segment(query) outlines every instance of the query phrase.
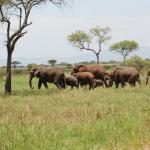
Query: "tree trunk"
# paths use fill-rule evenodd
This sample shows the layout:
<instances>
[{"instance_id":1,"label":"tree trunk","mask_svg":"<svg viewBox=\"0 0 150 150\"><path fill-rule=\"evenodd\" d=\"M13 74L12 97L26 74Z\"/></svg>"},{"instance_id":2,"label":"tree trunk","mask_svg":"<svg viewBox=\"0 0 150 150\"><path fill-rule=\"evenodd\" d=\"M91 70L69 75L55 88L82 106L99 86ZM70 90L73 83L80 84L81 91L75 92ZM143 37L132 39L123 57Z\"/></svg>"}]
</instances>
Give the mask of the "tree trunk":
<instances>
[{"instance_id":1,"label":"tree trunk","mask_svg":"<svg viewBox=\"0 0 150 150\"><path fill-rule=\"evenodd\" d=\"M100 61L99 60L99 54L96 54L97 62L98 65Z\"/></svg>"},{"instance_id":2,"label":"tree trunk","mask_svg":"<svg viewBox=\"0 0 150 150\"><path fill-rule=\"evenodd\" d=\"M10 94L11 92L11 65L12 57L12 53L8 48L7 53L7 68L6 75L5 88L5 92L6 94Z\"/></svg>"},{"instance_id":3,"label":"tree trunk","mask_svg":"<svg viewBox=\"0 0 150 150\"><path fill-rule=\"evenodd\" d=\"M123 55L123 62L125 62L126 58L127 57Z\"/></svg>"}]
</instances>

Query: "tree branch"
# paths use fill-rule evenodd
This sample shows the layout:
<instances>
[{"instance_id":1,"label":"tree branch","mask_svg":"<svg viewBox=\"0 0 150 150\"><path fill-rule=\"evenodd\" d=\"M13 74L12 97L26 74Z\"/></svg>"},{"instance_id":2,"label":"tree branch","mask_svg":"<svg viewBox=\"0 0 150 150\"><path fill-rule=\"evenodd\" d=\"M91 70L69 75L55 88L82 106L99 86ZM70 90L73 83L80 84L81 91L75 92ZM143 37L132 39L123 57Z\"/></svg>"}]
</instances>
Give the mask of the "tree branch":
<instances>
[{"instance_id":1,"label":"tree branch","mask_svg":"<svg viewBox=\"0 0 150 150\"><path fill-rule=\"evenodd\" d=\"M11 45L12 51L13 52L15 46L17 41L27 33L27 31L22 33L21 33L13 40Z\"/></svg>"},{"instance_id":2,"label":"tree branch","mask_svg":"<svg viewBox=\"0 0 150 150\"><path fill-rule=\"evenodd\" d=\"M22 29L24 29L28 26L32 24L32 22L28 23L27 22L30 12L31 8L29 9L28 9L25 15L24 21L20 28L13 34L12 35L10 38L11 41L20 33L24 30Z\"/></svg>"},{"instance_id":3,"label":"tree branch","mask_svg":"<svg viewBox=\"0 0 150 150\"><path fill-rule=\"evenodd\" d=\"M0 4L0 12L2 20L1 18L0 21L3 22L7 23L7 41L10 37L10 26L11 24L9 20L5 17L3 13L2 6Z\"/></svg>"},{"instance_id":4,"label":"tree branch","mask_svg":"<svg viewBox=\"0 0 150 150\"><path fill-rule=\"evenodd\" d=\"M83 50L91 51L96 54L99 54L93 49L89 48L89 44L88 43L88 47L85 47L84 43L86 42L83 41L78 41L78 44L80 44L75 46L79 48L82 50L85 49Z\"/></svg>"}]
</instances>

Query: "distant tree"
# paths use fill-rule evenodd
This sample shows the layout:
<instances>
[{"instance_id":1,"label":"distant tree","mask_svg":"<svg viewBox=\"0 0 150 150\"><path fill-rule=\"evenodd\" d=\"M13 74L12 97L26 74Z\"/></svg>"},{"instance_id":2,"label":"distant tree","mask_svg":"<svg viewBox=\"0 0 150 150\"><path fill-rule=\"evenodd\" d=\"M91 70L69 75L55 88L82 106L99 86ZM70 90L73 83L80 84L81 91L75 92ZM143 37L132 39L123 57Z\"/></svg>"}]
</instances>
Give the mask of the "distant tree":
<instances>
[{"instance_id":1,"label":"distant tree","mask_svg":"<svg viewBox=\"0 0 150 150\"><path fill-rule=\"evenodd\" d=\"M123 60L125 61L127 56L131 53L138 49L138 43L134 41L131 41L125 40L118 43L114 44L110 47L111 52L112 51L114 51L121 54L123 56Z\"/></svg>"},{"instance_id":2,"label":"distant tree","mask_svg":"<svg viewBox=\"0 0 150 150\"><path fill-rule=\"evenodd\" d=\"M102 28L99 26L96 27L91 29L89 34L83 31L79 31L75 32L68 36L68 41L75 47L79 48L80 50L84 50L93 52L95 54L97 62L97 64L100 62L99 57L100 53L102 50L102 44L106 43L106 41L110 40L111 36L109 35L108 35L110 31L110 27ZM92 49L91 46L93 42L93 45L95 41L96 43L98 48L94 48L94 45Z\"/></svg>"},{"instance_id":3,"label":"distant tree","mask_svg":"<svg viewBox=\"0 0 150 150\"><path fill-rule=\"evenodd\" d=\"M48 64L52 65L50 66L55 66L57 61L58 60L48 60Z\"/></svg>"},{"instance_id":4,"label":"distant tree","mask_svg":"<svg viewBox=\"0 0 150 150\"><path fill-rule=\"evenodd\" d=\"M43 67L47 66L45 64L40 64L39 66Z\"/></svg>"},{"instance_id":5,"label":"distant tree","mask_svg":"<svg viewBox=\"0 0 150 150\"><path fill-rule=\"evenodd\" d=\"M27 33L27 27L29 27L32 23L33 22L29 21L30 15L32 11L35 7L39 6L48 2L52 4L53 5L61 7L62 6L67 2L69 2L66 0L0 0L0 22L1 24L6 26L5 30L6 36L6 40L5 38L6 43L7 53L7 69L6 74L5 89L5 93L11 93L11 68L12 58L12 54L18 41Z\"/></svg>"},{"instance_id":6,"label":"distant tree","mask_svg":"<svg viewBox=\"0 0 150 150\"><path fill-rule=\"evenodd\" d=\"M118 62L114 60L111 60L107 63L114 64L118 63Z\"/></svg>"},{"instance_id":7,"label":"distant tree","mask_svg":"<svg viewBox=\"0 0 150 150\"><path fill-rule=\"evenodd\" d=\"M60 66L64 66L68 67L72 66L72 64L65 62L60 62L60 63L56 65Z\"/></svg>"},{"instance_id":8,"label":"distant tree","mask_svg":"<svg viewBox=\"0 0 150 150\"><path fill-rule=\"evenodd\" d=\"M149 61L150 61L150 58L147 58L144 60Z\"/></svg>"},{"instance_id":9,"label":"distant tree","mask_svg":"<svg viewBox=\"0 0 150 150\"><path fill-rule=\"evenodd\" d=\"M137 68L138 71L142 71L140 70L143 69L143 68L148 66L150 63L146 63L148 62L141 57L136 55L132 56L129 60L128 58L124 63L123 61L122 65L132 67L130 66Z\"/></svg>"},{"instance_id":10,"label":"distant tree","mask_svg":"<svg viewBox=\"0 0 150 150\"><path fill-rule=\"evenodd\" d=\"M15 69L17 65L21 64L21 62L17 61L12 61L12 63L11 63L14 69Z\"/></svg>"},{"instance_id":11,"label":"distant tree","mask_svg":"<svg viewBox=\"0 0 150 150\"><path fill-rule=\"evenodd\" d=\"M96 64L96 61L93 60L88 63L90 64Z\"/></svg>"},{"instance_id":12,"label":"distant tree","mask_svg":"<svg viewBox=\"0 0 150 150\"><path fill-rule=\"evenodd\" d=\"M66 66L68 68L72 68L73 65L68 63Z\"/></svg>"},{"instance_id":13,"label":"distant tree","mask_svg":"<svg viewBox=\"0 0 150 150\"><path fill-rule=\"evenodd\" d=\"M56 65L60 66L67 66L69 64L66 62L60 62L60 63Z\"/></svg>"}]
</instances>

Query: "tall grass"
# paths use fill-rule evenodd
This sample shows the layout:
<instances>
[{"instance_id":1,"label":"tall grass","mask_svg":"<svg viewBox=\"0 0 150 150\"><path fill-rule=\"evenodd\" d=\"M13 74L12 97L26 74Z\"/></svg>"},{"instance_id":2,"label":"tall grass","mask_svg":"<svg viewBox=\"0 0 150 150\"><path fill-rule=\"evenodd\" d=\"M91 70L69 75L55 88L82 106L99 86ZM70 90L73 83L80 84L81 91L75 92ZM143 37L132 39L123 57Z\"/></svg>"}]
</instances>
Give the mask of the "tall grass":
<instances>
[{"instance_id":1,"label":"tall grass","mask_svg":"<svg viewBox=\"0 0 150 150\"><path fill-rule=\"evenodd\" d=\"M146 87L146 86L131 88L128 86L123 89L121 88L117 89L113 88L108 89L104 88L98 88L90 91L84 88L76 89L72 90L68 88L64 90L58 90L55 86L51 85L48 90L45 89L37 90L37 78L34 82L35 89L30 90L28 86L28 76L15 76L13 79L13 88L14 90L11 96L5 96L1 90L0 95L0 149L21 150L33 150L37 149L42 150L58 150L62 149L79 150L77 149L85 150L89 149L102 150L135 150L150 142L150 86Z\"/></svg>"}]
</instances>

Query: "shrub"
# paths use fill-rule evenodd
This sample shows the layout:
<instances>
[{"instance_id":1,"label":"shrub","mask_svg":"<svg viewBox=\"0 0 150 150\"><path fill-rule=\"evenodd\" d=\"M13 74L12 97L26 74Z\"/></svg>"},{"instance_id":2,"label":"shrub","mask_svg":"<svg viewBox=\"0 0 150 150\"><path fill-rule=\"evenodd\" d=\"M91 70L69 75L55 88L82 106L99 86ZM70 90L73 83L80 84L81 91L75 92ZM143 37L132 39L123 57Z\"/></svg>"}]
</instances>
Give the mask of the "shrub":
<instances>
[{"instance_id":1,"label":"shrub","mask_svg":"<svg viewBox=\"0 0 150 150\"><path fill-rule=\"evenodd\" d=\"M138 69L140 71L145 68L146 68L150 67L150 61L145 60L142 58L136 55L132 57L121 64L121 65L130 67L134 67Z\"/></svg>"}]
</instances>

